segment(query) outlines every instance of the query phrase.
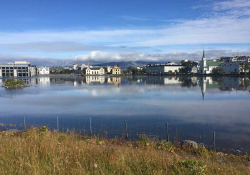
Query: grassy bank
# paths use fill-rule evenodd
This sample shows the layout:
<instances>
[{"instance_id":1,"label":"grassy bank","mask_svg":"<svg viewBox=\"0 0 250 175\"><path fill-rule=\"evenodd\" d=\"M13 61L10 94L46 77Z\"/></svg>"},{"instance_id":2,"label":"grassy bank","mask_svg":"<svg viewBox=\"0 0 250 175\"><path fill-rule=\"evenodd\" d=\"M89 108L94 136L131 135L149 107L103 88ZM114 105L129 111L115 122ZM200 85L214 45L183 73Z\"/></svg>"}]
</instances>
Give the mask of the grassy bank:
<instances>
[{"instance_id":1,"label":"grassy bank","mask_svg":"<svg viewBox=\"0 0 250 175\"><path fill-rule=\"evenodd\" d=\"M23 86L25 86L22 80L16 80L11 78L6 80L5 81L5 87L8 88L25 87Z\"/></svg>"},{"instance_id":2,"label":"grassy bank","mask_svg":"<svg viewBox=\"0 0 250 175\"><path fill-rule=\"evenodd\" d=\"M109 139L94 137L83 136L79 134L71 132L65 133L49 132L45 126L44 128L28 130L24 133L10 134L3 132L0 136L0 174L91 174L249 174L250 170L249 163L249 156L237 156L209 151L202 147L197 150L187 149L183 149L177 144L172 144L165 141L150 140L143 135L138 141L126 141L122 139Z\"/></svg>"}]
</instances>

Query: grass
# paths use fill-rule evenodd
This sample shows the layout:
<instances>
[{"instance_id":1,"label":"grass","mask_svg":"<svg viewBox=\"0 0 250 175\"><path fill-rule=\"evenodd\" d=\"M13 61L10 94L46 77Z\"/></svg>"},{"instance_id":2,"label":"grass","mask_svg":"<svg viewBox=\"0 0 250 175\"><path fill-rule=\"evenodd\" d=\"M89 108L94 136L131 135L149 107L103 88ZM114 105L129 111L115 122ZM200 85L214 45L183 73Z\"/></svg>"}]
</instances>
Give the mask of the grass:
<instances>
[{"instance_id":1,"label":"grass","mask_svg":"<svg viewBox=\"0 0 250 175\"><path fill-rule=\"evenodd\" d=\"M249 163L250 157L246 155L244 156L237 156L229 154L216 153L201 147L197 150L186 149L182 149L178 143L170 143L165 141L151 140L142 135L138 141L127 141L118 138L110 139L95 137L84 136L73 132L59 133L57 131L49 132L47 127L43 127L38 129L28 129L25 133L7 134L4 131L0 136L0 174L31 174L33 175L40 174L128 174L188 174L192 175L199 174L249 174L250 170Z\"/></svg>"},{"instance_id":2,"label":"grass","mask_svg":"<svg viewBox=\"0 0 250 175\"><path fill-rule=\"evenodd\" d=\"M11 79L7 79L5 82L5 87L9 87L7 88L12 87L20 87L24 86L24 84L22 80L17 80L10 78Z\"/></svg>"}]
</instances>

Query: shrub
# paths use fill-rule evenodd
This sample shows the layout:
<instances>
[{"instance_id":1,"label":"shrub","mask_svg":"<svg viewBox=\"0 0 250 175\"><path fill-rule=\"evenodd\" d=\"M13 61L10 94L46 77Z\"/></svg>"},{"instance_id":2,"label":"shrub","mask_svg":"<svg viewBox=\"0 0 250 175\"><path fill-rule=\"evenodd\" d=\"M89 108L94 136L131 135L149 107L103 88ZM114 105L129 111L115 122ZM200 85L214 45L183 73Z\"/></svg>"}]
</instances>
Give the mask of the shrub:
<instances>
[{"instance_id":1,"label":"shrub","mask_svg":"<svg viewBox=\"0 0 250 175\"><path fill-rule=\"evenodd\" d=\"M185 160L181 161L178 161L177 164L172 166L172 170L173 170L175 174L179 174L194 175L201 175L205 174L206 167L207 166L203 164L203 163L195 161L196 160Z\"/></svg>"},{"instance_id":2,"label":"shrub","mask_svg":"<svg viewBox=\"0 0 250 175\"><path fill-rule=\"evenodd\" d=\"M11 78L9 80L8 78L5 82L5 86L8 87L12 87L23 86L24 85L23 81L19 80L15 80Z\"/></svg>"}]
</instances>

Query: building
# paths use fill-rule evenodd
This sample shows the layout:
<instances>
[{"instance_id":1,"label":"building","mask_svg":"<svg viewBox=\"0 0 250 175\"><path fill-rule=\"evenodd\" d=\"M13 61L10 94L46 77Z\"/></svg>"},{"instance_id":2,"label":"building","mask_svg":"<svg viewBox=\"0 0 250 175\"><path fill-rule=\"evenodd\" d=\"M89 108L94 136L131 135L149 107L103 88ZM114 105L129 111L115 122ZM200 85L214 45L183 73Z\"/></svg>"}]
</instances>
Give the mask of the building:
<instances>
[{"instance_id":1,"label":"building","mask_svg":"<svg viewBox=\"0 0 250 175\"><path fill-rule=\"evenodd\" d=\"M198 72L198 68L195 66L191 67L187 67L185 70L185 73L197 73Z\"/></svg>"},{"instance_id":2,"label":"building","mask_svg":"<svg viewBox=\"0 0 250 175\"><path fill-rule=\"evenodd\" d=\"M119 66L113 66L115 67L111 67L112 71L112 74L116 75L120 75L121 73L121 67Z\"/></svg>"},{"instance_id":3,"label":"building","mask_svg":"<svg viewBox=\"0 0 250 175\"><path fill-rule=\"evenodd\" d=\"M33 66L29 64L31 63L24 61L17 61L13 63L4 64L0 64L0 77L29 77L36 76L37 74L37 70L36 66Z\"/></svg>"},{"instance_id":4,"label":"building","mask_svg":"<svg viewBox=\"0 0 250 175\"><path fill-rule=\"evenodd\" d=\"M146 73L149 74L166 74L170 73L179 72L180 69L184 67L180 65L161 65L157 64L159 65L155 65L149 64L151 65L147 65L146 69Z\"/></svg>"},{"instance_id":5,"label":"building","mask_svg":"<svg viewBox=\"0 0 250 175\"><path fill-rule=\"evenodd\" d=\"M244 62L226 62L224 63L223 64L222 62L221 67L225 69L225 73L228 74L238 74L242 73L249 72L249 70L245 70L243 69L242 64L244 64Z\"/></svg>"},{"instance_id":6,"label":"building","mask_svg":"<svg viewBox=\"0 0 250 175\"><path fill-rule=\"evenodd\" d=\"M38 74L41 75L46 75L50 74L50 68L48 67L39 67L38 70Z\"/></svg>"},{"instance_id":7,"label":"building","mask_svg":"<svg viewBox=\"0 0 250 175\"><path fill-rule=\"evenodd\" d=\"M237 57L233 57L231 61L234 62L246 62L250 63L250 57L248 56L235 56Z\"/></svg>"},{"instance_id":8,"label":"building","mask_svg":"<svg viewBox=\"0 0 250 175\"><path fill-rule=\"evenodd\" d=\"M104 75L105 73L105 72L104 68L100 67L88 67L86 70L86 75Z\"/></svg>"},{"instance_id":9,"label":"building","mask_svg":"<svg viewBox=\"0 0 250 175\"><path fill-rule=\"evenodd\" d=\"M205 52L203 49L203 56L201 61L199 71L197 71L201 74L211 74L213 69L216 68L218 68L219 67L221 63L218 61L213 60L215 61L206 61Z\"/></svg>"}]
</instances>

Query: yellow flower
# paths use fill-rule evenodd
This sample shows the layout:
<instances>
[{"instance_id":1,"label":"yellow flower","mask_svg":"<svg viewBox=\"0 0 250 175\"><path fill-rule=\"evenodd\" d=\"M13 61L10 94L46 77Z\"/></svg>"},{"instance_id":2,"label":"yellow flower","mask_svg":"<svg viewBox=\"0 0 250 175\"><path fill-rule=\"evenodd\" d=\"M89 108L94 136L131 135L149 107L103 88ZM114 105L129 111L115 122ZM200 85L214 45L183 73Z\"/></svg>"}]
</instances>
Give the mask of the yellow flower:
<instances>
[{"instance_id":1,"label":"yellow flower","mask_svg":"<svg viewBox=\"0 0 250 175\"><path fill-rule=\"evenodd\" d=\"M217 169L220 170L220 168Z\"/></svg>"},{"instance_id":2,"label":"yellow flower","mask_svg":"<svg viewBox=\"0 0 250 175\"><path fill-rule=\"evenodd\" d=\"M146 143L146 146L149 146L149 143Z\"/></svg>"}]
</instances>

